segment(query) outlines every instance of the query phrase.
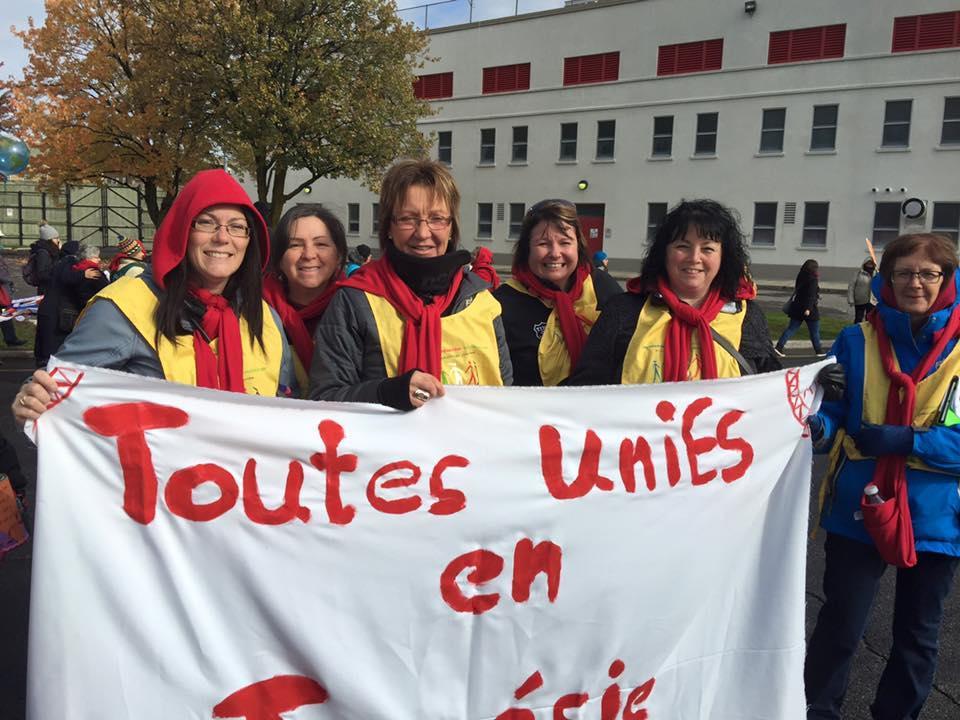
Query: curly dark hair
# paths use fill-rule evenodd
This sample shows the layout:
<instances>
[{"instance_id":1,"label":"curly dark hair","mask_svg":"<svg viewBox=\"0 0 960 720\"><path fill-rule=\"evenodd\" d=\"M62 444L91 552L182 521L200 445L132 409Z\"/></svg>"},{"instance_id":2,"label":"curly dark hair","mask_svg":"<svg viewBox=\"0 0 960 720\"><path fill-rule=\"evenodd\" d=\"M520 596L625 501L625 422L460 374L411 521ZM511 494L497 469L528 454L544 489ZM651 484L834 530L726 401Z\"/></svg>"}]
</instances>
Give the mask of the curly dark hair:
<instances>
[{"instance_id":1,"label":"curly dark hair","mask_svg":"<svg viewBox=\"0 0 960 720\"><path fill-rule=\"evenodd\" d=\"M640 276L644 287L652 290L656 288L658 279L667 277L666 260L667 246L684 236L690 227L695 227L699 236L721 242L721 264L713 285L719 287L722 296L731 299L735 297L741 281L748 276L749 257L735 211L707 198L680 202L666 215L657 228L655 236L643 259Z\"/></svg>"}]
</instances>

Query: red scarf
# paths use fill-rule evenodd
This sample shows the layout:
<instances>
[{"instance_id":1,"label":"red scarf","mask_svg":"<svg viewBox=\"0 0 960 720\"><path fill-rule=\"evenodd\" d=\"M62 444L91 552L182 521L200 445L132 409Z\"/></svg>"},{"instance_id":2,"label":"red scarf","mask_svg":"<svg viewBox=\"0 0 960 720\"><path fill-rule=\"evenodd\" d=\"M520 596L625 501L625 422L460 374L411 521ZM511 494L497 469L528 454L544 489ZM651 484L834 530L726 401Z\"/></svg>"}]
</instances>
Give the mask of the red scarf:
<instances>
[{"instance_id":1,"label":"red scarf","mask_svg":"<svg viewBox=\"0 0 960 720\"><path fill-rule=\"evenodd\" d=\"M226 298L195 287L190 292L207 307L202 320L202 332L196 329L193 335L197 381L196 386L244 393L243 353L238 319ZM209 345L208 340L218 339L216 355Z\"/></svg>"},{"instance_id":2,"label":"red scarf","mask_svg":"<svg viewBox=\"0 0 960 720\"><path fill-rule=\"evenodd\" d=\"M93 259L87 259L79 262L73 265L72 268L75 271L79 271L83 272L89 269L94 269L101 270L100 265L98 261Z\"/></svg>"},{"instance_id":3,"label":"red scarf","mask_svg":"<svg viewBox=\"0 0 960 720\"><path fill-rule=\"evenodd\" d=\"M0 284L0 307L4 308L8 307L12 305L12 299L5 285Z\"/></svg>"},{"instance_id":4,"label":"red scarf","mask_svg":"<svg viewBox=\"0 0 960 720\"><path fill-rule=\"evenodd\" d=\"M463 278L463 269L456 272L445 295L434 296L432 303L425 304L398 276L385 255L378 260L364 265L342 283L341 287L353 287L386 299L404 319L404 332L400 354L398 371L400 375L416 369L426 372L437 378L441 378L441 315L453 302Z\"/></svg>"},{"instance_id":5,"label":"red scarf","mask_svg":"<svg viewBox=\"0 0 960 720\"><path fill-rule=\"evenodd\" d=\"M492 252L487 247L481 247L477 251L472 263L472 272L491 285L492 289L496 289L501 283L500 279L492 264L493 260Z\"/></svg>"},{"instance_id":6,"label":"red scarf","mask_svg":"<svg viewBox=\"0 0 960 720\"><path fill-rule=\"evenodd\" d=\"M297 308L288 301L285 287L276 274L271 273L264 277L263 288L264 299L277 311L286 332L303 367L310 370L314 348L313 337L306 323L321 317L338 287L337 283L345 277L342 273L330 281L320 295L304 307Z\"/></svg>"},{"instance_id":7,"label":"red scarf","mask_svg":"<svg viewBox=\"0 0 960 720\"><path fill-rule=\"evenodd\" d=\"M120 269L121 263L124 259L128 259L137 262L137 258L124 253L119 253L114 256L108 268L109 272L112 274L116 272Z\"/></svg>"},{"instance_id":8,"label":"red scarf","mask_svg":"<svg viewBox=\"0 0 960 720\"><path fill-rule=\"evenodd\" d=\"M887 563L902 567L916 566L917 558L906 484L906 457L897 455L881 455L877 461L872 481L879 489L881 497L893 500L893 505L863 505L865 525L870 533L881 556ZM884 370L890 380L885 419L885 424L906 426L912 424L916 398L916 384L921 381L943 352L947 344L960 333L960 307L955 307L942 331L935 333L933 346L909 375L896 369L893 348L879 312L872 313L869 319L877 332L879 349ZM949 284L945 284L930 310L933 313L951 306L956 299L956 288L951 277ZM898 307L891 288L886 284L881 293L884 302L894 308Z\"/></svg>"},{"instance_id":9,"label":"red scarf","mask_svg":"<svg viewBox=\"0 0 960 720\"><path fill-rule=\"evenodd\" d=\"M575 312L574 302L581 297L585 280L590 276L591 270L589 266L579 265L575 271L571 288L567 291L553 289L545 285L542 280L528 269L513 267L513 277L527 288L532 295L542 300L551 302L556 310L564 341L571 360L571 367L576 367L587 338L584 322Z\"/></svg>"}]
</instances>

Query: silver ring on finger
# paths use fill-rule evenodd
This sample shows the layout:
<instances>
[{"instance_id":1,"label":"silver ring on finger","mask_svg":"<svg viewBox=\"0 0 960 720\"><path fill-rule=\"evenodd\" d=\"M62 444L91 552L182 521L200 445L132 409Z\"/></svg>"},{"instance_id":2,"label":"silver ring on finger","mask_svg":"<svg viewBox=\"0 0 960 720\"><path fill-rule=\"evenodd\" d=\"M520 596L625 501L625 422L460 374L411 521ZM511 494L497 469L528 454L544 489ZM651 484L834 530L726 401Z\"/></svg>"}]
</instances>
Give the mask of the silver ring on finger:
<instances>
[{"instance_id":1,"label":"silver ring on finger","mask_svg":"<svg viewBox=\"0 0 960 720\"><path fill-rule=\"evenodd\" d=\"M417 387L412 393L414 398L423 402L428 401L431 397L430 393Z\"/></svg>"},{"instance_id":2,"label":"silver ring on finger","mask_svg":"<svg viewBox=\"0 0 960 720\"><path fill-rule=\"evenodd\" d=\"M20 395L19 400L19 405L23 407L26 407L25 397L24 395Z\"/></svg>"}]
</instances>

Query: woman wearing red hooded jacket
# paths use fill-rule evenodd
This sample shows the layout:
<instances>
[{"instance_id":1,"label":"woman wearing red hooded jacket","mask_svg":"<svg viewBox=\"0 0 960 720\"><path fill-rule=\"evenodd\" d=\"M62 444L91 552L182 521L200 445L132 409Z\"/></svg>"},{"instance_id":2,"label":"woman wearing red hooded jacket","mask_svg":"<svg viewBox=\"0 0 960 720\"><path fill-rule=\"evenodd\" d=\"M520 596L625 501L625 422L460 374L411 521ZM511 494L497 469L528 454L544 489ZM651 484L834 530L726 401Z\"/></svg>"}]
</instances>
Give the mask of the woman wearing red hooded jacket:
<instances>
[{"instance_id":1,"label":"woman wearing red hooded jacket","mask_svg":"<svg viewBox=\"0 0 960 720\"><path fill-rule=\"evenodd\" d=\"M199 172L180 192L155 235L151 270L136 278L123 278L96 294L56 356L62 361L101 367L203 387L264 395L287 394L294 381L290 351L276 315L262 299L262 274L269 251L267 228L241 186L222 169ZM46 371L38 370L13 401L14 417L20 422L39 417L57 388Z\"/></svg>"}]
</instances>

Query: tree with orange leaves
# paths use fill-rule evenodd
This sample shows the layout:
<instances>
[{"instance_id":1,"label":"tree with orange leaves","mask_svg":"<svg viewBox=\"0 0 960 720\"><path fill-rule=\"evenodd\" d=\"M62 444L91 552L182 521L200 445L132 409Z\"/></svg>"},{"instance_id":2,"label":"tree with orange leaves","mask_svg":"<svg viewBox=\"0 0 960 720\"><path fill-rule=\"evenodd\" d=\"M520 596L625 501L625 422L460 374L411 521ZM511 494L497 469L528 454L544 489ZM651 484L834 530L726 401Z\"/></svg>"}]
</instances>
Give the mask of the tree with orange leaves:
<instances>
[{"instance_id":1,"label":"tree with orange leaves","mask_svg":"<svg viewBox=\"0 0 960 720\"><path fill-rule=\"evenodd\" d=\"M157 200L162 190L170 203L184 180L200 168L226 162L256 179L258 199L271 204L276 221L285 202L321 177L347 177L372 182L396 157L422 154L426 143L415 124L430 108L412 96L412 66L418 63L426 43L423 35L399 19L391 0L75 0L49 3L46 24L18 33L32 54L16 93L27 140L38 150L31 163L48 185L108 178L143 188L152 220L158 222L165 207ZM299 180L286 187L293 171Z\"/></svg>"}]
</instances>

